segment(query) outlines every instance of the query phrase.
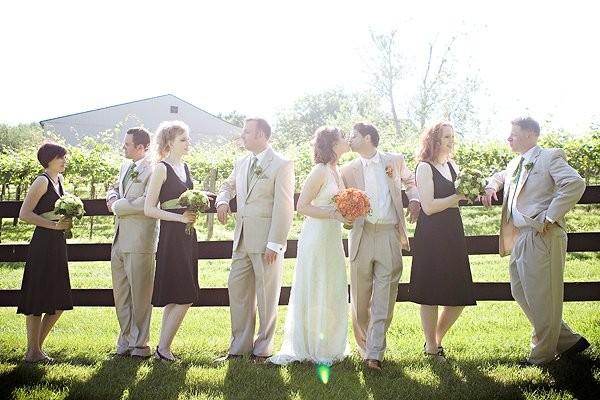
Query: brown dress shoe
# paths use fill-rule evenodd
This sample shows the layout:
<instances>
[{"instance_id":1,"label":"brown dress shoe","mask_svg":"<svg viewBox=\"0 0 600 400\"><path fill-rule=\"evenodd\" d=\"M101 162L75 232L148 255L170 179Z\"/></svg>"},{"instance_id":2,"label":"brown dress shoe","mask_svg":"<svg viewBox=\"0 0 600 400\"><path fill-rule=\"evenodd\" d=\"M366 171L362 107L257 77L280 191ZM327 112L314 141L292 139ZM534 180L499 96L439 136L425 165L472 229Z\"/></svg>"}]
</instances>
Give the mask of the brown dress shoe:
<instances>
[{"instance_id":1,"label":"brown dress shoe","mask_svg":"<svg viewBox=\"0 0 600 400\"><path fill-rule=\"evenodd\" d=\"M378 360L372 359L367 359L368 360L365 360L366 367L373 370L381 371L382 369L382 362Z\"/></svg>"},{"instance_id":2,"label":"brown dress shoe","mask_svg":"<svg viewBox=\"0 0 600 400\"><path fill-rule=\"evenodd\" d=\"M252 362L256 364L264 364L269 357L272 357L270 356L259 356L252 354L251 357Z\"/></svg>"}]
</instances>

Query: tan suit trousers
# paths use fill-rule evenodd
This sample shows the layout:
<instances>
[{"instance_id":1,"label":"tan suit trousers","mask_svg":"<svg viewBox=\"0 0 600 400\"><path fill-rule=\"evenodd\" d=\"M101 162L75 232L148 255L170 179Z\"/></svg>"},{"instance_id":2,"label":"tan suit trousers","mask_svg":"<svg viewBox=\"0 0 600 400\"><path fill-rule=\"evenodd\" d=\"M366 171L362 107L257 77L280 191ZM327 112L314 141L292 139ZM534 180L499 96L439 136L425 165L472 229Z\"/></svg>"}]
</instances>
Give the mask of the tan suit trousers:
<instances>
[{"instance_id":1,"label":"tan suit trousers","mask_svg":"<svg viewBox=\"0 0 600 400\"><path fill-rule=\"evenodd\" d=\"M365 223L359 245L356 258L351 262L351 294L353 330L361 355L366 359L383 360L386 344L386 333L392 319L402 268L402 257L400 235L395 225L382 225Z\"/></svg>"},{"instance_id":2,"label":"tan suit trousers","mask_svg":"<svg viewBox=\"0 0 600 400\"><path fill-rule=\"evenodd\" d=\"M277 255L276 261L272 264L265 264L262 253L248 253L244 244L243 231L239 243L232 255L232 262L228 282L232 334L229 353L237 355L252 353L258 356L271 356L273 352L273 342L277 319L277 310L280 294L282 278L283 255ZM256 312L258 308L259 325L258 332L255 338Z\"/></svg>"},{"instance_id":3,"label":"tan suit trousers","mask_svg":"<svg viewBox=\"0 0 600 400\"><path fill-rule=\"evenodd\" d=\"M562 320L563 298L563 279L567 241L566 231L554 223L544 235L531 228L522 228L515 241L510 260L510 274L512 295L523 310L533 327L533 332L531 342L531 351L527 361L536 364L545 363L553 360L555 356L573 346L581 337L570 329Z\"/></svg>"},{"instance_id":4,"label":"tan suit trousers","mask_svg":"<svg viewBox=\"0 0 600 400\"><path fill-rule=\"evenodd\" d=\"M155 269L155 253L127 253L120 250L118 237L112 247L111 256L111 266L114 298L120 329L120 333L117 340L117 353L123 353L129 350L133 356L147 356L151 354L149 346L149 332L152 309L151 302Z\"/></svg>"}]
</instances>

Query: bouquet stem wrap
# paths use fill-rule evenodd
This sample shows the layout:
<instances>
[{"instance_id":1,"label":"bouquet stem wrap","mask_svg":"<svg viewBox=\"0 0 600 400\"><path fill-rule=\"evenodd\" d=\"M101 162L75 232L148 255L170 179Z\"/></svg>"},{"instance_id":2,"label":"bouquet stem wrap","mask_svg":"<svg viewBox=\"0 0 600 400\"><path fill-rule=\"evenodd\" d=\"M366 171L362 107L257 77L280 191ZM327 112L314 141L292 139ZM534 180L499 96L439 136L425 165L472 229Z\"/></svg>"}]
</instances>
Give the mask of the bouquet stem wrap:
<instances>
[{"instance_id":1,"label":"bouquet stem wrap","mask_svg":"<svg viewBox=\"0 0 600 400\"><path fill-rule=\"evenodd\" d=\"M197 190L188 190L181 194L177 201L178 201L179 208L184 208L188 211L195 212L203 212L209 208L210 203L210 199L205 191ZM191 235L195 223L186 223L186 234Z\"/></svg>"}]
</instances>

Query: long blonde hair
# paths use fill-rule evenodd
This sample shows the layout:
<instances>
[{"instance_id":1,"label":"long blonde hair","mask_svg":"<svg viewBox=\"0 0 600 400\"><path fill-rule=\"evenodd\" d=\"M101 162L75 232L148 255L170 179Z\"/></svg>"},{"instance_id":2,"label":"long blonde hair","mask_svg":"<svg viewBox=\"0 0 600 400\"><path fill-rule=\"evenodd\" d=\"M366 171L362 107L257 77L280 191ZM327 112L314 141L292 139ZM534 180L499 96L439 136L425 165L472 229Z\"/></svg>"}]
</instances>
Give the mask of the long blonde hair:
<instances>
[{"instance_id":1,"label":"long blonde hair","mask_svg":"<svg viewBox=\"0 0 600 400\"><path fill-rule=\"evenodd\" d=\"M163 121L156 130L155 139L155 145L158 157L159 160L163 159L168 155L171 150L171 146L176 137L181 134L189 133L189 128L187 124L182 121Z\"/></svg>"}]
</instances>

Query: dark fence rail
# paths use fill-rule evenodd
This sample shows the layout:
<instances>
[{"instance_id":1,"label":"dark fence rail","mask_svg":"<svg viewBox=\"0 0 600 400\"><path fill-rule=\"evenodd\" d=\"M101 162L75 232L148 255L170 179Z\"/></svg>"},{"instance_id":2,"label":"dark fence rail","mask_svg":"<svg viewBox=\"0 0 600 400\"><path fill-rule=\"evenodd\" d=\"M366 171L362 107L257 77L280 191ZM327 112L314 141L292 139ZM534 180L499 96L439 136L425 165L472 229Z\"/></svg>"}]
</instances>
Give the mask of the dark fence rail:
<instances>
[{"instance_id":1,"label":"dark fence rail","mask_svg":"<svg viewBox=\"0 0 600 400\"><path fill-rule=\"evenodd\" d=\"M87 244L68 244L69 261L109 261L111 244L107 243L91 243ZM564 297L566 301L600 301L600 282L567 282L565 286ZM113 306L112 289L73 289L74 305L81 306ZM505 301L512 300L509 283L503 282L475 282L476 299L480 300L498 300ZM600 232L568 233L568 252L600 252ZM227 259L231 257L232 249L232 241L200 241L198 245L199 259ZM498 254L498 235L488 235L486 236L467 236L467 247L470 255ZM227 288L203 288L199 299L195 306L229 306ZM0 262L24 262L27 255L28 244L0 244ZM84 200L87 216L110 215L103 199L97 200ZM22 202L18 201L0 202L0 218L17 217ZM588 186L578 204L600 204L600 186ZM0 290L0 307L17 306L20 290ZM288 246L285 258L297 258L297 240L288 240ZM397 301L408 301L408 285L403 283L399 285ZM280 304L284 305L288 303L290 287L282 287ZM347 241L344 239L344 248L347 255ZM235 204L233 200L230 207L235 211ZM404 203L408 203L406 196L403 192ZM214 206L206 212L214 212ZM410 256L410 251L403 254ZM297 202L298 193L294 198ZM499 205L501 201L494 203Z\"/></svg>"}]
</instances>

